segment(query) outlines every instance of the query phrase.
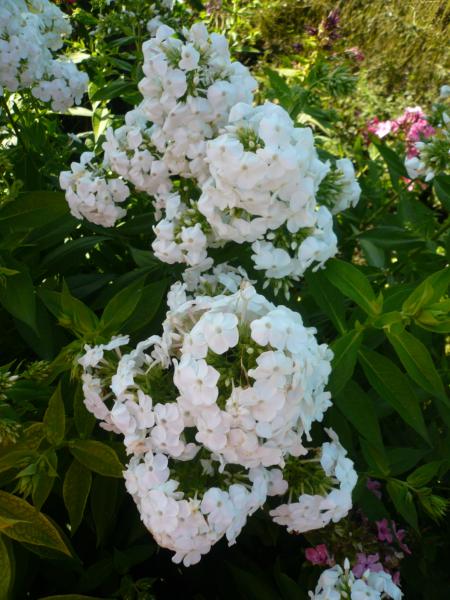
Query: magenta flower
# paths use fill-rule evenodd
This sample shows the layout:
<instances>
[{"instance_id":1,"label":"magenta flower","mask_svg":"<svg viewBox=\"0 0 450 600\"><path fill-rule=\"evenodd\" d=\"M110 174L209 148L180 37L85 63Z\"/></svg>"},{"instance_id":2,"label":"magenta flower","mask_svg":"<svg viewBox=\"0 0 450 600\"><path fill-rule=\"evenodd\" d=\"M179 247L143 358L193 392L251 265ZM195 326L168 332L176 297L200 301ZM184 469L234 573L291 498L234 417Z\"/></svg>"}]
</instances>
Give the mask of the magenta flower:
<instances>
[{"instance_id":1,"label":"magenta flower","mask_svg":"<svg viewBox=\"0 0 450 600\"><path fill-rule=\"evenodd\" d=\"M406 533L406 531L402 529L397 529L397 527L395 521L392 521L392 529L394 533L396 540L398 543L400 547L406 554L410 554L412 553L408 546L402 541L404 540Z\"/></svg>"},{"instance_id":2,"label":"magenta flower","mask_svg":"<svg viewBox=\"0 0 450 600\"><path fill-rule=\"evenodd\" d=\"M359 578L368 570L374 572L379 572L384 570L383 566L379 561L379 554L366 555L365 553L357 553L357 563L353 566L352 571L355 576Z\"/></svg>"},{"instance_id":3,"label":"magenta flower","mask_svg":"<svg viewBox=\"0 0 450 600\"><path fill-rule=\"evenodd\" d=\"M314 565L330 565L331 561L326 544L320 544L315 547L310 547L305 550L305 555L307 560Z\"/></svg>"},{"instance_id":4,"label":"magenta flower","mask_svg":"<svg viewBox=\"0 0 450 600\"><path fill-rule=\"evenodd\" d=\"M377 536L379 541L385 541L391 544L393 540L393 536L389 526L388 520L385 518L379 521L376 521L378 532Z\"/></svg>"}]
</instances>

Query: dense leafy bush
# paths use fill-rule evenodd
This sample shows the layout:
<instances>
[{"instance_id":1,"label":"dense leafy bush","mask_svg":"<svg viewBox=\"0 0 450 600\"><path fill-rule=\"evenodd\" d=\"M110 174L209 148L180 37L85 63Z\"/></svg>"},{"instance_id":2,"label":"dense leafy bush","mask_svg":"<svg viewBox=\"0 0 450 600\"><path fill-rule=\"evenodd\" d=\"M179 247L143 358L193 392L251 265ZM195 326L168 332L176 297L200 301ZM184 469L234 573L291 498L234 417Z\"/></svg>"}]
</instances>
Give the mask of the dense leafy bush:
<instances>
[{"instance_id":1,"label":"dense leafy bush","mask_svg":"<svg viewBox=\"0 0 450 600\"><path fill-rule=\"evenodd\" d=\"M71 17L72 33L66 40L67 58L90 77L82 105L66 109L30 92L31 83L16 89L3 77L11 36L0 19L0 107L0 340L0 598L174 598L308 598L308 591L337 580L379 582L389 572L408 598L444 599L448 591L448 519L450 401L448 393L450 247L449 90L445 85L434 105L404 112L402 100L383 105L384 113L355 115L347 106L360 82L359 61L332 40L336 16L320 14L292 56L268 15L285 7L279 2L261 13L259 3L186 3L150 5L139 0L80 2L59 3ZM257 104L226 125L232 103L199 134L186 114L157 158L171 169L157 172L157 187L131 161L149 160L147 140L161 124L154 103L152 124L139 125L145 139L131 136L141 95L151 101L156 77L148 55L167 40L162 36L141 48L162 21L176 28L189 27L201 17L208 18L211 28L228 31L232 47L258 78ZM270 143L260 121L275 114L293 153L308 148L317 177L312 213L330 214L328 239L310 225L292 226L292 213L272 227L280 237L262 231L254 238L238 229L239 219L250 215L247 180L221 165L213 144L243 142L248 156ZM195 503L198 494L214 535L198 564L189 567L173 564L168 548L187 554L179 539L164 536L168 515L156 525L140 491L139 445L151 430L179 400L179 393L189 400L194 421L186 429L184 450L160 450ZM260 348L268 344L261 321L278 328L274 305L286 305L295 335L269 342L283 370L283 398L275 395L253 411L257 446L224 445L202 425L209 408L194 412L200 396L224 410L236 381L245 376L267 384ZM330 498L338 480L343 495L332 517L321 513L316 526L306 510L303 524L283 508L305 492ZM233 541L249 514L266 504L249 518L235 545L228 547L211 506L234 497L204 490L232 485L246 507L226 537ZM198 70L202 77L188 79L192 96L207 95L207 73L214 72L216 56L198 57L190 46L182 58L186 73ZM311 391L315 415L305 410L290 423L294 378ZM325 243L325 256L313 252L300 269L281 270L281 258L293 265L304 241ZM221 230L210 211L217 190L240 197L235 207L215 207L228 227ZM300 459L291 434L299 419L320 453L303 437L312 454ZM240 282L248 277L255 283L258 308L234 308L234 299L252 292ZM253 216L259 212L275 174L253 172L260 199ZM228 320L212 323L228 332L224 338L207 329L215 305L228 308ZM254 258L263 234L278 252L272 264ZM252 77L240 70L236 101L251 100ZM217 264L232 266L194 279L204 252ZM325 428L335 431L359 475L348 514L353 468L339 443L330 444ZM161 251L161 218L175 222L169 253ZM281 467L271 484L259 472L248 485L248 468ZM144 434L130 422L129 404L145 416ZM281 437L272 436L266 426L277 418L287 425ZM182 202L168 205L164 185L173 185ZM183 146L183 129L198 143L198 155ZM273 43L262 58L253 50L272 33ZM200 443L203 467L188 454L193 441ZM269 490L285 495L281 474L292 489L283 499L265 498ZM219 76L237 85L228 58ZM296 170L275 172L287 189ZM218 456L233 467L223 473L211 467ZM201 245L188 241L194 227L204 233ZM24 2L36 16L47 2ZM296 139L306 125L313 129L314 139ZM361 190L359 202L357 183L344 157L351 157ZM212 370L218 373L217 397L210 391ZM204 141L214 137L207 147L209 163L204 163ZM142 363L159 367L143 374ZM159 472L165 472L165 458L159 458ZM173 460L184 452L191 461ZM277 200L280 214L287 202Z\"/></svg>"}]
</instances>

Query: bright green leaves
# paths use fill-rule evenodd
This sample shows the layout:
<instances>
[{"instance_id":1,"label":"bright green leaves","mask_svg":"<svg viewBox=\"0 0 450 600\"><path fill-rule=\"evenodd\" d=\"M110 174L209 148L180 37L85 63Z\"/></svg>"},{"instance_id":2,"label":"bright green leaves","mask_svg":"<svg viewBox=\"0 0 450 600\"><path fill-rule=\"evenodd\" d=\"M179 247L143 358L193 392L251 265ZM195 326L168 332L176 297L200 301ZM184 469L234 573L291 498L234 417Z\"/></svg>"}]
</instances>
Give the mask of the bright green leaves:
<instances>
[{"instance_id":1,"label":"bright green leaves","mask_svg":"<svg viewBox=\"0 0 450 600\"><path fill-rule=\"evenodd\" d=\"M115 451L109 446L101 442L93 440L76 440L69 443L69 447L72 454L80 463L89 469L99 474L107 477L122 478L123 467Z\"/></svg>"},{"instance_id":2,"label":"bright green leaves","mask_svg":"<svg viewBox=\"0 0 450 600\"><path fill-rule=\"evenodd\" d=\"M411 427L428 443L430 443L429 435L426 427L421 408L414 389L408 379L394 363L384 356L374 351L366 349L362 349L359 354L362 367L369 382L376 391L401 417L407 424Z\"/></svg>"},{"instance_id":3,"label":"bright green leaves","mask_svg":"<svg viewBox=\"0 0 450 600\"><path fill-rule=\"evenodd\" d=\"M407 372L414 381L427 392L445 401L447 401L443 383L437 371L430 354L425 345L410 333L404 330L387 332L387 336Z\"/></svg>"},{"instance_id":4,"label":"bright green leaves","mask_svg":"<svg viewBox=\"0 0 450 600\"><path fill-rule=\"evenodd\" d=\"M17 541L33 545L49 548L70 556L71 554L59 532L50 520L27 502L13 495L0 490L0 517L17 520L18 522L2 530L3 534Z\"/></svg>"},{"instance_id":5,"label":"bright green leaves","mask_svg":"<svg viewBox=\"0 0 450 600\"><path fill-rule=\"evenodd\" d=\"M374 292L370 283L363 273L356 267L349 263L334 259L328 262L324 273L328 280L346 296L352 300L357 304L368 314L374 316L380 314L382 307L382 296L376 297Z\"/></svg>"},{"instance_id":6,"label":"bright green leaves","mask_svg":"<svg viewBox=\"0 0 450 600\"><path fill-rule=\"evenodd\" d=\"M345 334L333 342L331 346L334 356L332 363L332 370L329 382L329 388L333 396L340 393L352 376L356 364L359 347L360 348L363 336L363 330L358 330L353 330Z\"/></svg>"},{"instance_id":7,"label":"bright green leaves","mask_svg":"<svg viewBox=\"0 0 450 600\"><path fill-rule=\"evenodd\" d=\"M105 335L109 335L116 334L120 331L122 326L132 315L140 301L142 296L145 278L144 276L118 292L107 304L103 312L100 323L100 331Z\"/></svg>"}]
</instances>

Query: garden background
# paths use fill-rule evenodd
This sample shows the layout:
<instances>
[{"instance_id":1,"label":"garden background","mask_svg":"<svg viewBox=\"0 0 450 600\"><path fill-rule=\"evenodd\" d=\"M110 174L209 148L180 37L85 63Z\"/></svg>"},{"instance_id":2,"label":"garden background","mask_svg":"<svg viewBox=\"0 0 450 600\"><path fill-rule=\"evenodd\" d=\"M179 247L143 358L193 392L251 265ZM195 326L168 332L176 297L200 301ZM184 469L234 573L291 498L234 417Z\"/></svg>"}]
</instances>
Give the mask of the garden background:
<instances>
[{"instance_id":1,"label":"garden background","mask_svg":"<svg viewBox=\"0 0 450 600\"><path fill-rule=\"evenodd\" d=\"M24 89L12 93L5 87L0 108L0 599L87 598L146 600L164 598L286 600L307 598L325 565L316 548L325 546L335 562L356 561L359 553L389 557L406 599L444 600L450 593L448 508L450 479L449 317L450 186L448 122L441 117L449 107L448 93L441 88L450 82L450 1L310 1L218 0L175 3L168 22L189 26L199 20L227 37L233 58L247 66L259 83L258 102L269 100L285 108L296 124L312 126L322 156L352 159L362 194L357 205L335 216L338 256L294 284L286 300L269 285L263 292L269 300L300 312L306 325L316 327L319 342L329 344L334 353L329 386L333 403L323 422L337 432L359 475L349 517L304 535L289 534L261 511L252 516L232 548L223 539L194 567L173 564L170 552L159 547L143 525L121 478L126 456L120 438L100 428L84 405L79 360L85 344L105 343L113 334L130 334L134 343L161 331L169 287L182 276L183 266L161 263L152 252L154 208L147 195L135 191L129 200L128 214L117 228L106 228L71 216L58 177L78 160L85 144L93 152L102 146L107 128L121 126L125 113L141 100L137 85L142 77L142 43L150 37L145 25L160 7L140 0L62 0L57 4L69 17L73 28L63 50L90 79L80 105L59 112ZM439 132L440 153L432 177L411 177L404 160L413 143L408 108L419 106L424 123ZM214 250L215 261L245 266L260 291L264 282L261 273L252 269L249 250L236 243Z\"/></svg>"}]
</instances>

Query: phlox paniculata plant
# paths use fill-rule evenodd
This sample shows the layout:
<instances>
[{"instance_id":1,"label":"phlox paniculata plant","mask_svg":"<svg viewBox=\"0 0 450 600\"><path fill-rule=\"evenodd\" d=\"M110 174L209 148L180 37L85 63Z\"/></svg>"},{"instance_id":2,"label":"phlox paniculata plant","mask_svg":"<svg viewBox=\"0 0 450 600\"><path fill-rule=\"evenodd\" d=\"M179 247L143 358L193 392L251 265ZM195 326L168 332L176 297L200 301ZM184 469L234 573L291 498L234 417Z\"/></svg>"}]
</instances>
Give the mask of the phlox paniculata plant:
<instances>
[{"instance_id":1,"label":"phlox paniculata plant","mask_svg":"<svg viewBox=\"0 0 450 600\"><path fill-rule=\"evenodd\" d=\"M122 435L130 459L124 474L128 491L133 496L144 523L160 545L176 552L172 560L189 565L198 562L218 540L225 536L230 544L234 543L249 515L266 505L274 521L297 533L320 528L345 516L351 507L351 494L357 479L353 466L334 432L326 430L330 440L318 447L312 446L311 429L313 422L320 422L331 403L329 393L325 391L332 355L327 345L318 345L314 329L305 327L299 314L283 306L274 306L235 270L222 267L199 282L200 288L215 289L215 295L190 294L183 283L175 283L168 296L169 307L161 336L152 336L129 351L127 336L113 338L108 344L85 348L86 352L80 359L85 406L100 420L103 428Z\"/></svg>"},{"instance_id":2,"label":"phlox paniculata plant","mask_svg":"<svg viewBox=\"0 0 450 600\"><path fill-rule=\"evenodd\" d=\"M80 163L72 163L72 170L61 174L61 183L73 214L109 227L124 216L124 193L116 196L110 192L114 177L126 183L130 190L148 194L153 199L156 221L152 247L156 257L169 264L180 263L189 267L210 266L209 251L230 242L251 246L254 269L262 271L267 285L272 284L277 293L282 287L287 294L292 281L298 280L310 266L316 270L337 253L337 239L333 229L333 215L358 202L360 191L351 162L347 158L332 162L319 159L312 130L307 127L296 127L287 112L277 104L252 105L257 84L245 66L231 59L226 38L215 33L209 34L202 22L178 33L156 19L148 25L154 36L143 44L143 77L138 86L144 100L125 115L125 124L117 129L108 129L100 154L94 159L84 154Z\"/></svg>"},{"instance_id":3,"label":"phlox paniculata plant","mask_svg":"<svg viewBox=\"0 0 450 600\"><path fill-rule=\"evenodd\" d=\"M75 103L79 104L87 88L88 78L86 74L78 70L75 64L61 56L57 56L53 54L62 48L64 38L70 34L72 29L68 19L58 7L48 0L2 0L0 7L0 96L4 91L13 92L29 89L34 97L44 102L49 102L54 111L65 111Z\"/></svg>"}]
</instances>

